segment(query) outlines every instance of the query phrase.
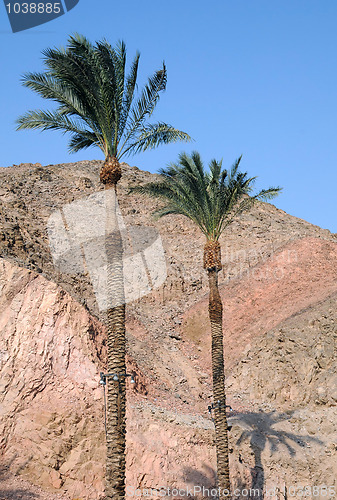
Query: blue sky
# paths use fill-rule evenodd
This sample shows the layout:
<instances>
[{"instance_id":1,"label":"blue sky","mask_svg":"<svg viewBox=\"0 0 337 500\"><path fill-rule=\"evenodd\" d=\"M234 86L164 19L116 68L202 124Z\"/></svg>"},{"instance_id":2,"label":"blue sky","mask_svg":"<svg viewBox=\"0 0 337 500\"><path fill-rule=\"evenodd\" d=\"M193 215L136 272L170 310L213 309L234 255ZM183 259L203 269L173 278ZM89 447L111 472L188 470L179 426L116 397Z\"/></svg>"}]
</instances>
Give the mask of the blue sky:
<instances>
[{"instance_id":1,"label":"blue sky","mask_svg":"<svg viewBox=\"0 0 337 500\"><path fill-rule=\"evenodd\" d=\"M130 62L138 49L141 54L139 73L141 85L165 60L168 71L167 90L162 96L153 119L163 120L189 133L194 139L194 143L167 146L127 159L128 163L153 172L175 160L181 151L198 150L207 164L212 158L222 159L229 167L239 155L243 154L242 169L258 177L257 188L281 185L284 191L274 202L276 206L291 214L336 232L337 140L337 1L333 0L212 0L207 2L185 0L165 2L153 1L80 0L77 6L63 16L39 27L13 34L3 6L0 17L1 63L1 142L0 167L25 162L39 162L43 165L102 158L101 151L92 149L70 156L67 151L67 138L57 132L15 131L15 119L28 109L49 108L50 104L20 85L20 76L27 71L43 70L41 52L45 47L65 45L69 34L79 31L93 41L106 37L113 45L121 38L126 42Z\"/></svg>"}]
</instances>

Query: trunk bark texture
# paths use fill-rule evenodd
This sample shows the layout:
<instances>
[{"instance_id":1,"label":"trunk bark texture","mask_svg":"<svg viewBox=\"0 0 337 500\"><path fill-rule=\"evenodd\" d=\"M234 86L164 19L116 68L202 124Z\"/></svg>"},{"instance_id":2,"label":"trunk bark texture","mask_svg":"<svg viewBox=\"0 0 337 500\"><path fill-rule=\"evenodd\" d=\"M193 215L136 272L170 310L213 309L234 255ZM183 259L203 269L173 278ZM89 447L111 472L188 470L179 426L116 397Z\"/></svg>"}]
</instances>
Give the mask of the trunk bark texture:
<instances>
[{"instance_id":1,"label":"trunk bark texture","mask_svg":"<svg viewBox=\"0 0 337 500\"><path fill-rule=\"evenodd\" d=\"M121 233L118 224L117 212L118 208L117 197L113 188L106 192L106 225L105 244L107 260L107 299L108 303L107 316L107 373L118 374L118 381L114 381L112 376L107 377L107 448L106 471L106 488L105 492L107 500L125 500L125 460L126 426L125 416L126 412L126 369L125 358L126 350L124 280L123 273L123 245Z\"/></svg>"},{"instance_id":2,"label":"trunk bark texture","mask_svg":"<svg viewBox=\"0 0 337 500\"><path fill-rule=\"evenodd\" d=\"M214 268L208 270L209 284L210 293L209 298L209 314L211 326L212 348L212 363L213 385L214 413L217 465L218 488L223 492L229 491L227 498L230 498L229 494L230 490L229 461L228 436L228 427L226 413L225 379L224 370L223 339L222 319L223 311L222 303L218 288L218 271Z\"/></svg>"}]
</instances>

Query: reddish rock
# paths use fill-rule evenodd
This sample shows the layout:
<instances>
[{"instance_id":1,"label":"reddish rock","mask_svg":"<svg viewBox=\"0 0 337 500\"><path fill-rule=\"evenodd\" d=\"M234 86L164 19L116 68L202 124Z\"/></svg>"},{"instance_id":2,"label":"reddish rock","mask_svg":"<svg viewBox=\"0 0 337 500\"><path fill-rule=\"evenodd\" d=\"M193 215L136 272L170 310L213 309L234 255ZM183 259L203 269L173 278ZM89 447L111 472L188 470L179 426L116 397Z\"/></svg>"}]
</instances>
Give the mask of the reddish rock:
<instances>
[{"instance_id":1,"label":"reddish rock","mask_svg":"<svg viewBox=\"0 0 337 500\"><path fill-rule=\"evenodd\" d=\"M42 499L99 499L103 490L105 451L102 389L99 385L99 372L105 368L105 332L88 276L73 276L55 271L49 250L46 227L49 215L59 207L101 189L98 175L101 162L81 162L77 164L44 167L28 164L1 170L0 217L2 229L0 271L0 442L3 471L0 475L0 490L7 500L36 494ZM336 485L336 411L336 238L327 231L290 216L270 205L259 202L250 214L245 214L229 228L222 240L223 273L219 277L225 309L225 335L228 400L234 409L230 437L232 486L240 488L264 484L269 490L301 483ZM214 431L207 409L211 399L209 337L207 314L207 277L202 268L203 237L183 217L171 217L156 222L149 214L158 205L152 200L126 195L130 184L149 181L152 175L124 165L119 190L120 205L126 223L132 225L155 225L162 235L167 261L168 277L163 287L127 306L128 371L136 375L135 387L128 386L127 431L127 486L137 488L213 486L215 478ZM279 490L273 498L282 498Z\"/></svg>"}]
</instances>

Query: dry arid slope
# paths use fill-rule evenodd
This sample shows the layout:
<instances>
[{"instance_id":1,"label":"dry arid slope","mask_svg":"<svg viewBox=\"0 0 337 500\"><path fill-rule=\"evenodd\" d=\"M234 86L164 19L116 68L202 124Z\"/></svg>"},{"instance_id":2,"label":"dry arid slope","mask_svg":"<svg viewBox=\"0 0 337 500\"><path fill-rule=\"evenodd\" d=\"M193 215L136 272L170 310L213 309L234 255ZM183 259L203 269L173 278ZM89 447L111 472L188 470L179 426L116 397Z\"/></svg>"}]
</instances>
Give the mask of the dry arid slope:
<instances>
[{"instance_id":1,"label":"dry arid slope","mask_svg":"<svg viewBox=\"0 0 337 500\"><path fill-rule=\"evenodd\" d=\"M2 467L0 474L0 498L76 498L99 499L103 489L104 455L103 395L98 380L105 363L104 318L99 312L88 276L70 276L55 270L49 250L46 227L49 215L56 209L101 190L98 180L100 161L42 167L28 164L0 169L0 220L1 228L0 367L1 371L0 420ZM300 484L337 486L336 348L337 240L330 232L288 215L269 204L259 203L250 214L245 214L228 229L222 240L224 270L220 277L221 292L224 302L225 349L229 402L234 410L230 435L233 484L239 488L255 486L269 489ZM151 180L152 175L124 164L119 193L120 206L126 225L155 226L161 234L166 255L168 277L162 287L128 306L128 368L137 374L136 388L129 388L128 423L128 485L145 488L207 486L214 484L215 457L213 443L213 425L206 408L211 401L210 368L210 341L207 317L207 278L202 268L203 237L183 217L170 217L156 222L150 215L156 205L152 200L127 195L129 185ZM30 482L42 488L31 487Z\"/></svg>"}]
</instances>

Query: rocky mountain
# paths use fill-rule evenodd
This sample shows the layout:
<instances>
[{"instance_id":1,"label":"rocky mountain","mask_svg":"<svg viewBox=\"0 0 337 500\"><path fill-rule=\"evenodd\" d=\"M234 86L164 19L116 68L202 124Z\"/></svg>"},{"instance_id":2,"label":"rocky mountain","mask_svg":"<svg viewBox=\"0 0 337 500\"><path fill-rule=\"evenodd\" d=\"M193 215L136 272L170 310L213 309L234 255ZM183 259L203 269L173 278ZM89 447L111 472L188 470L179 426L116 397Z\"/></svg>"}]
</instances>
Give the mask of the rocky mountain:
<instances>
[{"instance_id":1,"label":"rocky mountain","mask_svg":"<svg viewBox=\"0 0 337 500\"><path fill-rule=\"evenodd\" d=\"M99 373L105 365L105 339L104 314L99 310L89 272L85 269L72 274L54 266L47 231L49 217L57 211L102 191L98 174L101 162L90 162L46 166L26 164L0 169L0 256L0 332L0 439L2 467L0 473L0 498L32 498L99 499L103 489L104 461L104 414L102 389L99 385ZM220 278L224 309L225 353L229 404L234 408L231 418L231 466L234 486L238 488L264 487L273 498L287 498L304 486L320 488L317 496L332 498L332 487L337 491L336 342L337 252L336 235L291 216L269 204L259 202L250 213L245 213L228 228L221 241L223 268ZM207 317L207 277L202 268L203 238L184 217L170 217L157 221L151 215L157 204L152 200L127 194L131 185L149 181L153 175L124 164L118 195L121 212L126 228L154 227L160 235L165 253L167 278L159 288L127 305L128 370L136 375L136 385L128 387L128 485L132 488L196 488L194 498L201 498L197 488L214 486L215 466L213 424L207 408L211 401L210 335Z\"/></svg>"}]
</instances>

